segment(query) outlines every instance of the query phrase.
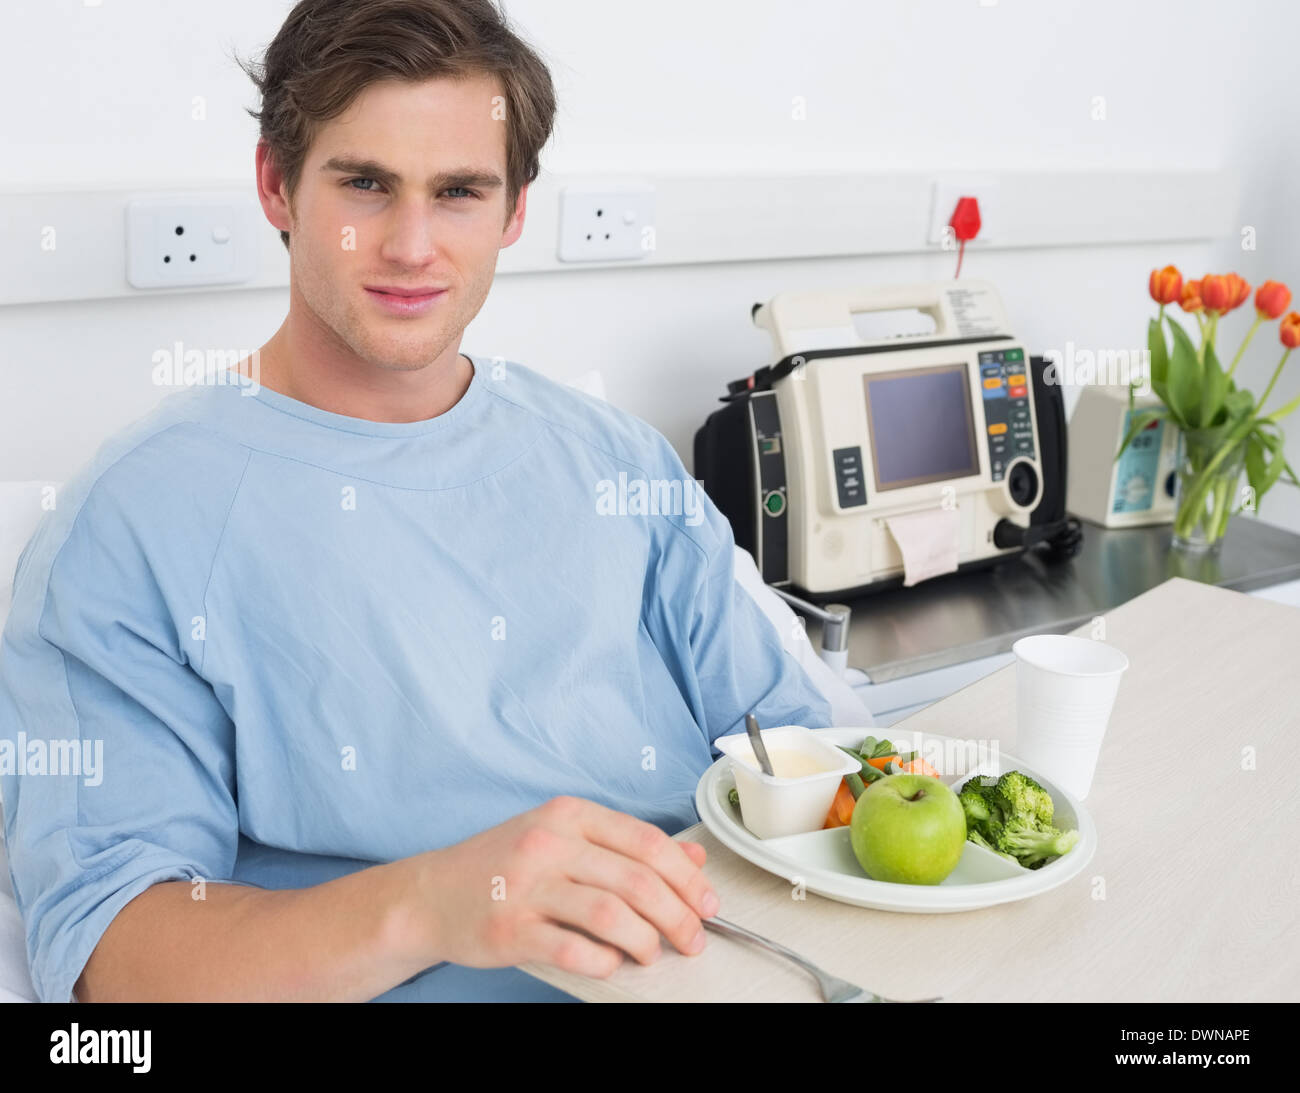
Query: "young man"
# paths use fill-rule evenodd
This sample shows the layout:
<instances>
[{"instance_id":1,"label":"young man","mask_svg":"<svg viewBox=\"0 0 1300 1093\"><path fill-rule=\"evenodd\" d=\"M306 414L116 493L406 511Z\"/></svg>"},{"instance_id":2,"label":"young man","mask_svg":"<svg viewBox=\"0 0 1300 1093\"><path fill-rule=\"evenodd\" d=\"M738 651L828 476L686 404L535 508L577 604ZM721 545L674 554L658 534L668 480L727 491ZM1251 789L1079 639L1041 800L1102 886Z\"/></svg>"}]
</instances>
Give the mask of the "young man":
<instances>
[{"instance_id":1,"label":"young man","mask_svg":"<svg viewBox=\"0 0 1300 1093\"><path fill-rule=\"evenodd\" d=\"M532 960L604 977L627 955L648 964L667 942L684 954L703 948L701 921L717 909L700 846L668 838L696 819L692 795L718 735L738 730L751 709L763 724L829 725L829 709L732 573L732 533L663 437L647 424L516 364L460 353L461 333L486 299L499 250L517 240L555 107L547 70L485 0L305 0L294 9L266 56L257 174L262 206L290 250L290 309L281 328L235 378L169 395L152 414L112 440L65 490L23 554L0 656L0 729L9 738L103 755L97 778L27 772L0 778L15 891L25 922L34 984L45 1000L154 999L568 999L512 966ZM600 500L621 481L676 485L680 511L632 514Z\"/></svg>"}]
</instances>

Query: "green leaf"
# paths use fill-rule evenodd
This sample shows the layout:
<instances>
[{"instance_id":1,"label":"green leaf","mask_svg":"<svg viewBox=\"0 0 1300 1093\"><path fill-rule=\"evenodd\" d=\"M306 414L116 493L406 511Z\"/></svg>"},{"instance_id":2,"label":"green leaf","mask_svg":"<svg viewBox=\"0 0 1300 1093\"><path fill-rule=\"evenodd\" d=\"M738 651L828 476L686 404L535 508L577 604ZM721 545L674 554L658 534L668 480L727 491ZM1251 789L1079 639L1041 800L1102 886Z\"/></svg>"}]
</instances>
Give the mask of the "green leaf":
<instances>
[{"instance_id":1,"label":"green leaf","mask_svg":"<svg viewBox=\"0 0 1300 1093\"><path fill-rule=\"evenodd\" d=\"M1235 383L1229 380L1230 390L1224 399L1224 407L1227 412L1228 421L1235 422L1243 419L1253 413L1254 407L1254 395L1248 390L1235 390Z\"/></svg>"},{"instance_id":2,"label":"green leaf","mask_svg":"<svg viewBox=\"0 0 1300 1093\"><path fill-rule=\"evenodd\" d=\"M1148 346L1150 353L1150 374L1153 384L1159 384L1162 388L1165 383L1168 370L1168 352L1162 325L1157 319L1153 318L1149 320L1148 335Z\"/></svg>"},{"instance_id":3,"label":"green leaf","mask_svg":"<svg viewBox=\"0 0 1300 1093\"><path fill-rule=\"evenodd\" d=\"M1254 429L1247 438L1246 469L1249 483L1254 492L1256 513L1263 497L1275 485L1287 464L1282 452L1285 437L1279 432L1275 434L1265 430L1270 427L1262 424Z\"/></svg>"},{"instance_id":4,"label":"green leaf","mask_svg":"<svg viewBox=\"0 0 1300 1093\"><path fill-rule=\"evenodd\" d=\"M1280 434L1272 435L1261 433L1264 442L1271 456L1263 482L1262 487L1256 490L1256 503L1276 483L1286 464L1282 452L1284 444L1284 436Z\"/></svg>"},{"instance_id":5,"label":"green leaf","mask_svg":"<svg viewBox=\"0 0 1300 1093\"><path fill-rule=\"evenodd\" d=\"M1199 418L1202 427L1213 425L1225 398L1230 380L1220 366L1212 343L1207 342L1204 348L1203 379Z\"/></svg>"},{"instance_id":6,"label":"green leaf","mask_svg":"<svg viewBox=\"0 0 1300 1093\"><path fill-rule=\"evenodd\" d=\"M1186 429L1199 427L1201 368L1195 348L1181 326L1170 319L1174 348L1168 367L1165 401L1180 427Z\"/></svg>"},{"instance_id":7,"label":"green leaf","mask_svg":"<svg viewBox=\"0 0 1300 1093\"><path fill-rule=\"evenodd\" d=\"M1267 470L1264 454L1267 449L1258 431L1254 431L1248 436L1245 462L1248 481L1255 494L1257 503L1261 493L1261 485L1264 480Z\"/></svg>"},{"instance_id":8,"label":"green leaf","mask_svg":"<svg viewBox=\"0 0 1300 1093\"><path fill-rule=\"evenodd\" d=\"M1113 462L1118 460L1134 437L1153 420L1168 420L1170 411L1164 407L1153 407L1139 412L1131 417L1129 428L1114 458Z\"/></svg>"},{"instance_id":9,"label":"green leaf","mask_svg":"<svg viewBox=\"0 0 1300 1093\"><path fill-rule=\"evenodd\" d=\"M1264 420L1275 422L1288 415L1300 406L1300 394L1297 397L1276 410L1267 415Z\"/></svg>"},{"instance_id":10,"label":"green leaf","mask_svg":"<svg viewBox=\"0 0 1300 1093\"><path fill-rule=\"evenodd\" d=\"M1287 465L1286 460L1276 453L1271 461L1262 487L1256 490L1255 501L1257 509L1261 499L1278 480L1283 470Z\"/></svg>"}]
</instances>

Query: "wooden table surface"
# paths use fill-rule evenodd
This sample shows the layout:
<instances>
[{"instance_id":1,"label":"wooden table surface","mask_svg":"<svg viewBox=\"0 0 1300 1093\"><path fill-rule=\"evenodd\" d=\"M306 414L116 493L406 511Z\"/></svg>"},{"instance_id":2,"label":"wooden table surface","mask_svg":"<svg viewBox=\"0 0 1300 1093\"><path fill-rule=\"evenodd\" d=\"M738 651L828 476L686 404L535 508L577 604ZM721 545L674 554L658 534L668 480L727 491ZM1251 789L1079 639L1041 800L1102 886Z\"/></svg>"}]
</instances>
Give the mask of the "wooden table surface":
<instances>
[{"instance_id":1,"label":"wooden table surface","mask_svg":"<svg viewBox=\"0 0 1300 1093\"><path fill-rule=\"evenodd\" d=\"M676 837L700 842L708 851L706 870L721 900L721 916L791 947L835 975L896 1000L939 995L950 1001L1175 1001L1300 1000L1300 609L1176 577L1104 614L1104 639L1129 656L1089 797L1083 802L1097 825L1099 847L1090 865L1064 885L1029 899L968 913L915 915L857 908L809 893L796 901L791 884L738 858L698 823ZM524 970L586 1001L821 1001L813 980L795 966L752 945L708 932L705 951L690 958L669 949L649 968L627 958L615 975L601 981L530 963ZM1015 667L1011 664L898 723L902 729L993 740L1015 755ZM1091 622L1072 632L1094 637Z\"/></svg>"}]
</instances>

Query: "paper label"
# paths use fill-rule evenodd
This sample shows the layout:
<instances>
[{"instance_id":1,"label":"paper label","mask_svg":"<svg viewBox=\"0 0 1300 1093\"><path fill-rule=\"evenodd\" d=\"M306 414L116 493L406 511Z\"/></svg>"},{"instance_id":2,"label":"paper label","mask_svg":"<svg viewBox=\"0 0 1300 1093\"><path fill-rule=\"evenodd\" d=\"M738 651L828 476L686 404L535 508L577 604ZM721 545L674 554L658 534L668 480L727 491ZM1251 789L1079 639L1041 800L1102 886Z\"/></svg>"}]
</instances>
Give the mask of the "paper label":
<instances>
[{"instance_id":1,"label":"paper label","mask_svg":"<svg viewBox=\"0 0 1300 1093\"><path fill-rule=\"evenodd\" d=\"M956 334L960 337L975 337L1003 333L1000 326L1001 310L994 291L987 287L961 287L955 286L946 290L950 310L956 325Z\"/></svg>"}]
</instances>

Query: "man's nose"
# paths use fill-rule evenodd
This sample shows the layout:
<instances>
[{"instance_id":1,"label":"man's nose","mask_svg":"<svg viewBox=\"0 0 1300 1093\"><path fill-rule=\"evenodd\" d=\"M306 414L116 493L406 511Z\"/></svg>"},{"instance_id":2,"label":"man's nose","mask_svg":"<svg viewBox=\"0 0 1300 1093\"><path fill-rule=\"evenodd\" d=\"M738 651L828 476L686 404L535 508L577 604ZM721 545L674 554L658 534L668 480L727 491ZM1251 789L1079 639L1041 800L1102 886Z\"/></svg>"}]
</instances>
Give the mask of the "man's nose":
<instances>
[{"instance_id":1,"label":"man's nose","mask_svg":"<svg viewBox=\"0 0 1300 1093\"><path fill-rule=\"evenodd\" d=\"M393 211L386 228L382 251L383 258L398 264L409 266L426 266L437 257L438 248L436 240L437 235L435 211L426 200L404 200Z\"/></svg>"}]
</instances>

